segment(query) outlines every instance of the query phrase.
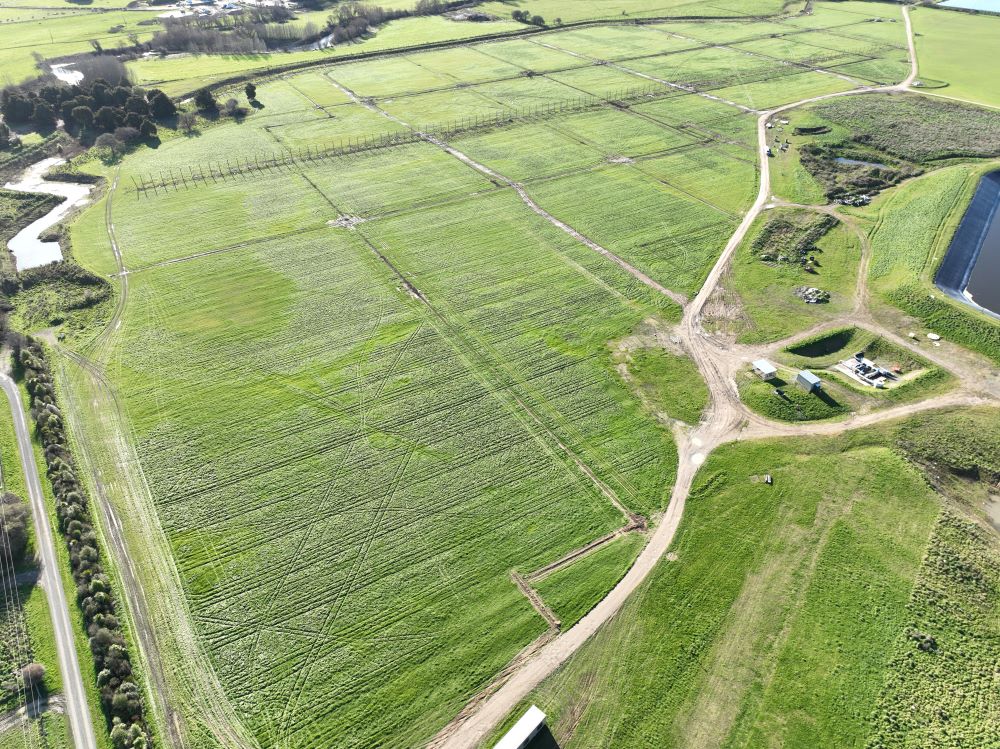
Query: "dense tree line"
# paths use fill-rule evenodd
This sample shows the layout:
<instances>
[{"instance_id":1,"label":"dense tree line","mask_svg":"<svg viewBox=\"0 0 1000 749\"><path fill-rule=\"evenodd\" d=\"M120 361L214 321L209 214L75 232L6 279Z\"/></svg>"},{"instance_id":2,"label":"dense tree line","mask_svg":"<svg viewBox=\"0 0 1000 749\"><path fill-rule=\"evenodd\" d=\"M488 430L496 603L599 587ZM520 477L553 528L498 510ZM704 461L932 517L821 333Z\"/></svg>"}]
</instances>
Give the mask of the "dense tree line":
<instances>
[{"instance_id":1,"label":"dense tree line","mask_svg":"<svg viewBox=\"0 0 1000 749\"><path fill-rule=\"evenodd\" d=\"M86 493L76 474L76 468L68 442L64 420L56 402L53 381L42 346L32 339L15 337L14 348L31 400L31 414L43 446L49 480L54 491L59 528L67 544L78 605L82 611L97 672L96 678L102 705L111 728L111 742L114 749L146 749L151 746L144 720L143 704L119 621L110 580L103 567Z\"/></svg>"},{"instance_id":2,"label":"dense tree line","mask_svg":"<svg viewBox=\"0 0 1000 749\"><path fill-rule=\"evenodd\" d=\"M514 21L541 27L545 26L545 19L540 15L535 14L533 15L525 10L514 10L511 15ZM557 19L557 23L561 23L561 19Z\"/></svg>"},{"instance_id":3,"label":"dense tree line","mask_svg":"<svg viewBox=\"0 0 1000 749\"><path fill-rule=\"evenodd\" d=\"M176 106L168 96L157 89L145 90L131 85L127 80L114 83L98 78L74 85L46 83L32 87L6 87L0 94L0 110L6 122L13 124L32 124L41 131L53 129L61 118L67 131L74 132L81 138L96 137L102 133L117 134L122 141L156 137L157 131L156 122L169 119L176 114Z\"/></svg>"},{"instance_id":4,"label":"dense tree line","mask_svg":"<svg viewBox=\"0 0 1000 749\"><path fill-rule=\"evenodd\" d=\"M298 6L312 10L331 8L332 12L323 28L311 23L298 26L288 24L294 17L288 9L280 6L264 6L244 9L234 14L164 19L164 30L156 34L146 47L160 52L237 53L259 53L300 44L310 43L329 36L335 44L347 42L369 33L373 29L392 20L406 17L441 14L453 7L465 4L465 0L419 0L412 9L387 9L374 4L359 2L331 2L327 0L306 0Z\"/></svg>"}]
</instances>

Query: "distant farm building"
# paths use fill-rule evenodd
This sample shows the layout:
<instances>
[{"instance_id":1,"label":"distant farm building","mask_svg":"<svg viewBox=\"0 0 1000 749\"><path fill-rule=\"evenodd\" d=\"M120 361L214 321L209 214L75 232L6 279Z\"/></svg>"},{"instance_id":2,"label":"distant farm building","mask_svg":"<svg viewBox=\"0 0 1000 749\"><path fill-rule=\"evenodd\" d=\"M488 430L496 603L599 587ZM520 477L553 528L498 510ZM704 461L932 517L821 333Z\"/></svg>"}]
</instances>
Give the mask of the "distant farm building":
<instances>
[{"instance_id":1,"label":"distant farm building","mask_svg":"<svg viewBox=\"0 0 1000 749\"><path fill-rule=\"evenodd\" d=\"M761 379L765 381L771 380L775 378L777 374L777 368L771 363L764 359L760 359L753 362L752 365L754 373Z\"/></svg>"},{"instance_id":2,"label":"distant farm building","mask_svg":"<svg viewBox=\"0 0 1000 749\"><path fill-rule=\"evenodd\" d=\"M532 705L528 710L494 747L494 749L524 749L538 733L544 725L546 715L536 706Z\"/></svg>"},{"instance_id":3,"label":"distant farm building","mask_svg":"<svg viewBox=\"0 0 1000 749\"><path fill-rule=\"evenodd\" d=\"M820 389L822 384L820 378L813 373L807 370L801 370L796 377L796 384L807 392L812 392Z\"/></svg>"}]
</instances>

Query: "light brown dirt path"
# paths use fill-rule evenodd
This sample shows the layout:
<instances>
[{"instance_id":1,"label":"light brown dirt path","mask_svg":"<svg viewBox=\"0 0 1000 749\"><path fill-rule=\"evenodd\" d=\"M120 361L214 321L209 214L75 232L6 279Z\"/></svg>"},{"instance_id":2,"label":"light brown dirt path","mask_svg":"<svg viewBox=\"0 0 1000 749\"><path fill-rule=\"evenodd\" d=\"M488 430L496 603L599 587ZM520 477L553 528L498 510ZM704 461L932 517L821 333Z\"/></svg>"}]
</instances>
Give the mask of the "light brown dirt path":
<instances>
[{"instance_id":1,"label":"light brown dirt path","mask_svg":"<svg viewBox=\"0 0 1000 749\"><path fill-rule=\"evenodd\" d=\"M583 619L542 647L535 655L525 659L503 684L484 698L481 694L430 742L429 749L473 749L541 682L574 654L601 626L614 616L650 573L673 542L697 469L717 445L741 439L786 436L832 435L935 408L995 403L995 394L979 395L968 388L924 401L852 417L844 421L802 425L773 422L749 411L739 400L733 376L751 350L730 351L717 345L701 327L701 312L729 266L732 257L752 225L771 200L770 164L767 155L767 121L778 113L818 101L851 95L906 91L918 73L908 6L902 8L911 62L909 74L900 84L875 88L867 87L809 98L762 112L758 120L758 150L760 162L760 183L757 197L723 250L698 294L688 305L676 331L709 386L710 406L700 426L678 439L678 473L665 514L659 520L650 540L626 575ZM859 308L864 306L865 297L859 296ZM956 372L961 380L968 373ZM896 343L900 337L890 334Z\"/></svg>"}]
</instances>

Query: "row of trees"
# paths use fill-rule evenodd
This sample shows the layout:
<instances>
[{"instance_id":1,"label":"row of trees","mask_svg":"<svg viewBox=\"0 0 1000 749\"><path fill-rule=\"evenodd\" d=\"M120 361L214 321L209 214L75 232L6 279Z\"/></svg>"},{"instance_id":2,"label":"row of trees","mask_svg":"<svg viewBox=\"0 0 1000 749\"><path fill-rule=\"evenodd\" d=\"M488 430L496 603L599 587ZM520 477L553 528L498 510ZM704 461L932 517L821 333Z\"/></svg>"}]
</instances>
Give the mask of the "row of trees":
<instances>
[{"instance_id":1,"label":"row of trees","mask_svg":"<svg viewBox=\"0 0 1000 749\"><path fill-rule=\"evenodd\" d=\"M43 446L48 476L55 494L58 523L69 550L72 574L76 587L77 601L83 614L97 671L97 681L102 705L111 726L111 737L113 749L146 749L151 746L144 721L143 704L119 621L110 581L102 566L98 543L86 494L76 474L76 468L69 446L62 414L56 403L52 377L42 347L34 339L17 337L14 342L15 355L23 371L25 384L31 397L31 414Z\"/></svg>"},{"instance_id":2,"label":"row of trees","mask_svg":"<svg viewBox=\"0 0 1000 749\"><path fill-rule=\"evenodd\" d=\"M543 16L536 14L532 15L527 10L516 10L512 12L512 20L523 23L542 27L546 25ZM557 24L561 23L561 19L556 19Z\"/></svg>"}]
</instances>

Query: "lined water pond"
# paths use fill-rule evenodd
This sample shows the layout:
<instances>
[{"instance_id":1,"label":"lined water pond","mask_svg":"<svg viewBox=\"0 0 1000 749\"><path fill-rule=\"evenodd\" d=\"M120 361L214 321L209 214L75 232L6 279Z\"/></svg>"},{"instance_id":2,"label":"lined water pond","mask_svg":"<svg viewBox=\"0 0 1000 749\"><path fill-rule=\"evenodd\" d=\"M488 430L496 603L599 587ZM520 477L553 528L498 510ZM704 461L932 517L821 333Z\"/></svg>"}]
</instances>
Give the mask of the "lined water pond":
<instances>
[{"instance_id":1,"label":"lined water pond","mask_svg":"<svg viewBox=\"0 0 1000 749\"><path fill-rule=\"evenodd\" d=\"M935 284L952 297L980 308L1000 318L1000 171L994 171L983 177L951 243L935 279Z\"/></svg>"}]
</instances>

